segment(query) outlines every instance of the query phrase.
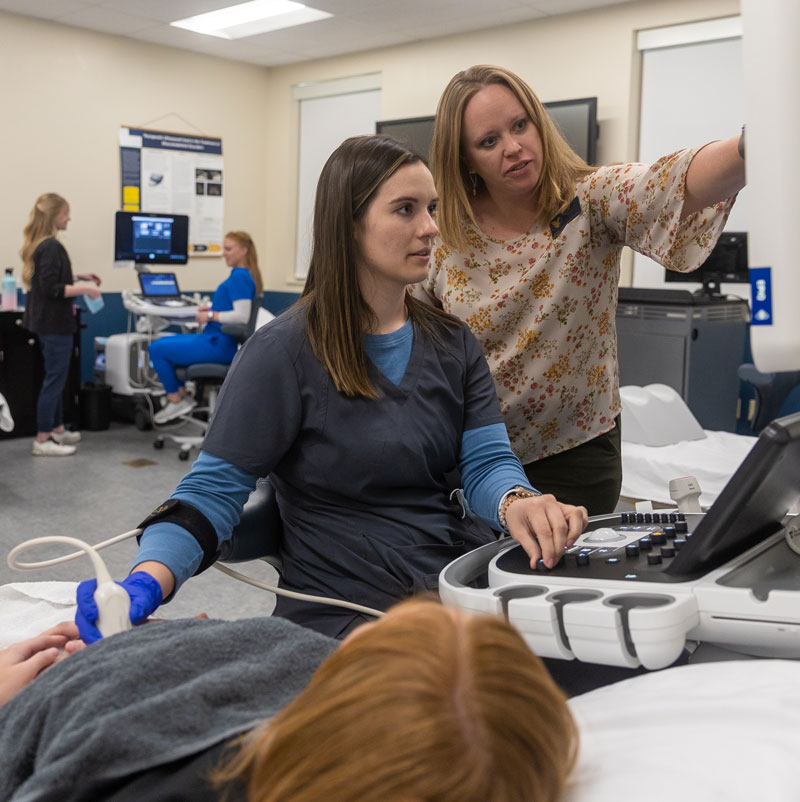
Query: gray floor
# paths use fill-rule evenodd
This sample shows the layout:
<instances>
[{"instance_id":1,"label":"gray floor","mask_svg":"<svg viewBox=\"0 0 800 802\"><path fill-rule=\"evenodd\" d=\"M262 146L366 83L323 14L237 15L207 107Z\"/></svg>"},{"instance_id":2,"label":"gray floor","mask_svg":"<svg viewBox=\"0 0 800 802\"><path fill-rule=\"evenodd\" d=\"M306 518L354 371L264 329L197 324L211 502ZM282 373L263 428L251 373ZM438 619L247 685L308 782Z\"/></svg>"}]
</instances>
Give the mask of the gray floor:
<instances>
[{"instance_id":1,"label":"gray floor","mask_svg":"<svg viewBox=\"0 0 800 802\"><path fill-rule=\"evenodd\" d=\"M74 536L93 544L134 528L158 503L167 498L192 463L179 461L176 447L168 442L162 451L153 449L153 432L141 432L131 425L113 422L107 431L84 433L76 455L69 457L32 457L30 437L0 440L0 584L24 581L62 580L79 581L94 576L88 557L42 570L22 572L10 569L5 560L10 548L30 538L54 534ZM212 617L230 619L269 614L274 606L274 595L227 577L213 568L185 583L173 601L161 608L158 615L167 619L206 613ZM137 547L134 538L100 552L114 578L120 579L127 575ZM242 572L269 585L277 581L274 571L262 562L237 565ZM28 551L22 560L32 561L54 557L72 550L67 546L56 545Z\"/></svg>"}]
</instances>

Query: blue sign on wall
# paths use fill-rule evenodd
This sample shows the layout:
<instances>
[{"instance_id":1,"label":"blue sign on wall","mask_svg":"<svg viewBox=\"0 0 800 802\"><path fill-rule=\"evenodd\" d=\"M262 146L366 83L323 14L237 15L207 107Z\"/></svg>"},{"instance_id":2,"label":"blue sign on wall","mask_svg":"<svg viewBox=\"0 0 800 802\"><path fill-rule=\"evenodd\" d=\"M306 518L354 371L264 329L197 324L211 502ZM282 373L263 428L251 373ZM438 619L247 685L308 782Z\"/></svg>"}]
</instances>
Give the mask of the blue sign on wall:
<instances>
[{"instance_id":1,"label":"blue sign on wall","mask_svg":"<svg viewBox=\"0 0 800 802\"><path fill-rule=\"evenodd\" d=\"M751 326L773 324L772 297L771 268L767 267L755 268L750 267L749 272L752 300L751 305L752 309Z\"/></svg>"}]
</instances>

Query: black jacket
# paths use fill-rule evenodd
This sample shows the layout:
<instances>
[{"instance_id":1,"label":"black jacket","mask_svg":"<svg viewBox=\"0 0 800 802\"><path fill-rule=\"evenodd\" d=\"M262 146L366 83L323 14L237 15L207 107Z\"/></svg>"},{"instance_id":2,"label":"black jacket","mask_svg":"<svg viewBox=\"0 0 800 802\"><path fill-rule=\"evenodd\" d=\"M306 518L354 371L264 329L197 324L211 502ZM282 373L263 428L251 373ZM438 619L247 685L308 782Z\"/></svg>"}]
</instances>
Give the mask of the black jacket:
<instances>
[{"instance_id":1,"label":"black jacket","mask_svg":"<svg viewBox=\"0 0 800 802\"><path fill-rule=\"evenodd\" d=\"M47 238L38 245L33 254L34 272L31 288L27 295L23 323L25 328L38 334L72 334L76 327L72 299L64 296L65 286L74 283L70 260L63 245L56 238Z\"/></svg>"}]
</instances>

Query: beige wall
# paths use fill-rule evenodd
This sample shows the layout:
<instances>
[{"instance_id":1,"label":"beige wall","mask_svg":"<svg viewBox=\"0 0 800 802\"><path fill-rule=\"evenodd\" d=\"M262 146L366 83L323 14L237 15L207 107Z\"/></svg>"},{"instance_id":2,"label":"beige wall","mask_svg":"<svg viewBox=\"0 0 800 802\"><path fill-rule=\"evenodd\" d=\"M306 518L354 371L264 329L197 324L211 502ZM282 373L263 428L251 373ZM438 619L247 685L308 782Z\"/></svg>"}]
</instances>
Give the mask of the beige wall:
<instances>
[{"instance_id":1,"label":"beige wall","mask_svg":"<svg viewBox=\"0 0 800 802\"><path fill-rule=\"evenodd\" d=\"M639 58L636 49L637 30L740 14L740 0L659 0L623 4L593 11L560 16L495 29L279 68L271 70L268 100L270 111L267 163L268 175L267 215L274 238L272 284L277 289L282 279L287 289L294 264L294 236L296 221L296 180L298 116L291 89L295 84L381 71L383 120L434 114L440 92L455 72L477 63L495 63L523 75L544 102L597 95L601 134L598 144L598 162L633 159L637 153ZM697 79L712 82L722 78L712 71ZM630 269L630 258L625 261L624 281Z\"/></svg>"},{"instance_id":2,"label":"beige wall","mask_svg":"<svg viewBox=\"0 0 800 802\"><path fill-rule=\"evenodd\" d=\"M113 215L120 206L120 162L118 138L119 126L151 124L156 129L222 136L225 163L225 227L251 230L261 251L267 248L264 131L268 113L264 100L270 74L265 69L0 12L0 155L4 188L0 196L0 267L18 266L22 231L36 196L54 190L69 200L73 219L63 237L76 271L96 271L104 280L103 288L113 292L137 286L131 269L113 268ZM214 288L223 277L224 263L220 258L197 258L179 272L182 288Z\"/></svg>"},{"instance_id":3,"label":"beige wall","mask_svg":"<svg viewBox=\"0 0 800 802\"><path fill-rule=\"evenodd\" d=\"M226 228L244 228L252 232L258 245L267 289L298 290L293 280L296 214L298 110L291 91L296 83L381 72L383 119L432 115L440 92L453 73L475 63L498 63L523 75L544 101L597 95L601 128L599 162L635 158L639 81L635 39L637 30L738 14L740 0L651 0L358 54L269 69L260 68L17 16L0 13L0 95L3 105L0 145L6 189L0 196L0 267L17 265L22 226L37 194L55 190L70 199L74 218L64 239L77 269L100 272L111 292L133 285L130 272L112 268L113 211L119 207L119 153L116 134L120 125L140 125L223 137L225 160ZM221 259L194 259L181 276L186 289L209 288L219 283ZM697 79L712 82L723 79L712 71Z\"/></svg>"}]
</instances>

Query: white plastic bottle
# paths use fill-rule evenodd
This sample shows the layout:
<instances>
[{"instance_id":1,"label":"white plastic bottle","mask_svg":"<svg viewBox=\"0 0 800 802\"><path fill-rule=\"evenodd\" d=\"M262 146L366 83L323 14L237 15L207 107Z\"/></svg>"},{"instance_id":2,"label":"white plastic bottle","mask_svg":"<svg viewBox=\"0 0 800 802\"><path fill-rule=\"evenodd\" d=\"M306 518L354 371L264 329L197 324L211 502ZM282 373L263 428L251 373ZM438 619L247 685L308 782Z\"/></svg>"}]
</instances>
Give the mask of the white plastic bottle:
<instances>
[{"instance_id":1,"label":"white plastic bottle","mask_svg":"<svg viewBox=\"0 0 800 802\"><path fill-rule=\"evenodd\" d=\"M17 291L16 282L13 275L13 268L5 268L5 274L2 280L2 298L1 305L3 310L17 310Z\"/></svg>"}]
</instances>

